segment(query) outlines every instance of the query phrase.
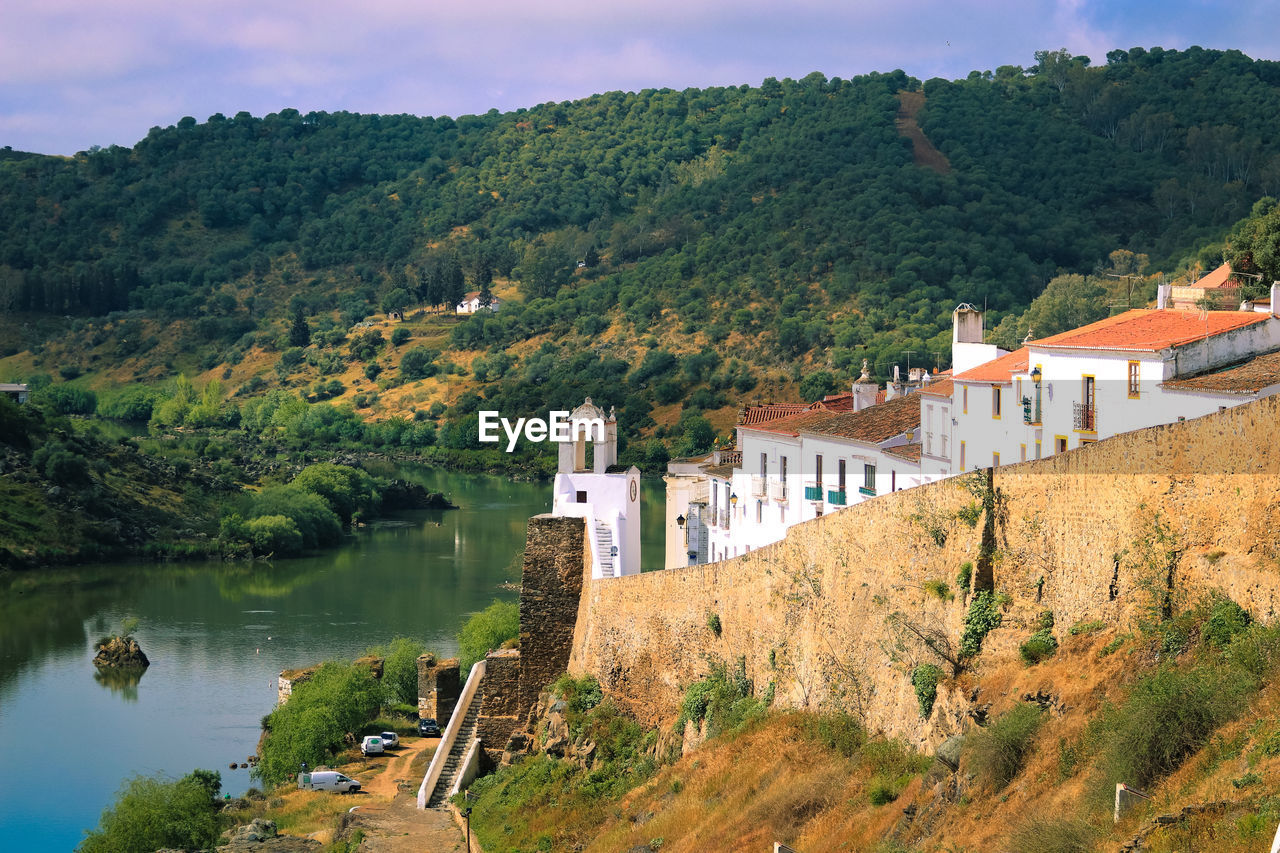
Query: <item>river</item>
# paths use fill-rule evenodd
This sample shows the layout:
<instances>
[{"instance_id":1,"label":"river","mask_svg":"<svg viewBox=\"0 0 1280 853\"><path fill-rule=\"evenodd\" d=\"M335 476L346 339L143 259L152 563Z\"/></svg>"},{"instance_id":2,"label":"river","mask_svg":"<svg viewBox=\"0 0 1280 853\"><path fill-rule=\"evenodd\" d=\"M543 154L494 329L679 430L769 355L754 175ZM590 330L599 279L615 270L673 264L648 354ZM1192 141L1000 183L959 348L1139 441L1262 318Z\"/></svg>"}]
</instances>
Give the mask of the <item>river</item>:
<instances>
[{"instance_id":1,"label":"river","mask_svg":"<svg viewBox=\"0 0 1280 853\"><path fill-rule=\"evenodd\" d=\"M449 495L459 510L412 512L362 530L340 548L315 556L253 565L191 564L119 564L0 577L0 766L7 776L0 802L0 837L6 850L72 851L129 776L160 773L176 778L198 767L220 771L225 792L238 796L254 783L249 770L227 769L256 751L261 718L274 707L278 672L330 659L351 659L370 646L404 635L420 639L443 656L456 653L456 632L469 616L497 599L517 600L517 583L527 517L550 509L550 483L516 483L501 478L415 468L404 471L410 478ZM101 680L92 664L94 639L112 632L130 615L140 620L135 634L152 663L136 684ZM644 568L659 568L662 561L663 494L661 482L646 482L642 499Z\"/></svg>"}]
</instances>

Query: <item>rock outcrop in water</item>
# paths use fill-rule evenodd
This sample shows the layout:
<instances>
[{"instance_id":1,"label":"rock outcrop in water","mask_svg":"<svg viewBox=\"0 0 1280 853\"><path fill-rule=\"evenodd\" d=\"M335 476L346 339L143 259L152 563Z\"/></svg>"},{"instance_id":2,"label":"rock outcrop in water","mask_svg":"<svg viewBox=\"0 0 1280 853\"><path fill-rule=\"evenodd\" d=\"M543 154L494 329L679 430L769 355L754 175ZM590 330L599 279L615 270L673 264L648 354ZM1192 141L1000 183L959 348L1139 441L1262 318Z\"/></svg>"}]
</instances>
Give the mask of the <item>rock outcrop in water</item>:
<instances>
[{"instance_id":1,"label":"rock outcrop in water","mask_svg":"<svg viewBox=\"0 0 1280 853\"><path fill-rule=\"evenodd\" d=\"M96 667L103 668L145 668L149 666L149 660L133 637L114 636L99 646L93 662Z\"/></svg>"}]
</instances>

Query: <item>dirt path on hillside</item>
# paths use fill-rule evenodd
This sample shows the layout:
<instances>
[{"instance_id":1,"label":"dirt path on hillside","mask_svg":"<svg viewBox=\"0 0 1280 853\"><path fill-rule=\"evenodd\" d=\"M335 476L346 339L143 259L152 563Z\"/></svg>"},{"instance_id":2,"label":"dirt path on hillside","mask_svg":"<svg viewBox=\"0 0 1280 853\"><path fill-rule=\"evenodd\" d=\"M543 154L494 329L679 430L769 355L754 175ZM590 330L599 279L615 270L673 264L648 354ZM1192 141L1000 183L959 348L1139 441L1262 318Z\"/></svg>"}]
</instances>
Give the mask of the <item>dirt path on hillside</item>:
<instances>
[{"instance_id":1,"label":"dirt path on hillside","mask_svg":"<svg viewBox=\"0 0 1280 853\"><path fill-rule=\"evenodd\" d=\"M414 790L421 781L421 775L415 780L409 769L424 749L438 745L440 738L419 738L406 744L394 752L387 752L389 759L385 768L375 777L362 785L362 790L375 797L385 800L391 800L400 792L400 782L410 783Z\"/></svg>"},{"instance_id":2,"label":"dirt path on hillside","mask_svg":"<svg viewBox=\"0 0 1280 853\"><path fill-rule=\"evenodd\" d=\"M950 163L925 135L919 126L916 117L925 102L924 92L913 92L901 91L897 94L900 105L895 121L895 126L899 134L912 142L914 163L932 169L940 174L947 174L950 170Z\"/></svg>"},{"instance_id":3,"label":"dirt path on hillside","mask_svg":"<svg viewBox=\"0 0 1280 853\"><path fill-rule=\"evenodd\" d=\"M387 753L388 759L385 767L375 776L362 784L362 792L370 796L367 804L357 806L348 819L346 837L358 828L364 837L358 849L363 853L466 853L465 841L448 812L440 810L418 810L416 802L417 789L429 764L431 750L439 744L439 738L422 738L404 743L403 748Z\"/></svg>"}]
</instances>

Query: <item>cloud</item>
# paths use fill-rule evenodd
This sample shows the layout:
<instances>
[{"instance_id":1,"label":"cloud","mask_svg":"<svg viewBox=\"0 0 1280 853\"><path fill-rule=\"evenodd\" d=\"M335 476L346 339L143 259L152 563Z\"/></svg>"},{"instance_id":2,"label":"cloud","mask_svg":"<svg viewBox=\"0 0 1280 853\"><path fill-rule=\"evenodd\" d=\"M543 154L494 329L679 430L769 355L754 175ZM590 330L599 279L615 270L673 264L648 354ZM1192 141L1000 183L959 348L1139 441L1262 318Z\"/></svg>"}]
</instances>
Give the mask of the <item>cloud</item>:
<instances>
[{"instance_id":1,"label":"cloud","mask_svg":"<svg viewBox=\"0 0 1280 853\"><path fill-rule=\"evenodd\" d=\"M1266 42L1274 0L1251 0L1229 7L1192 0L1117 4L1090 0L1002 0L970 5L934 0L798 0L785 4L755 0L561 0L557 2L372 0L356 5L347 0L100 0L8 0L0 9L0 145L67 153L96 144L133 144L151 126L172 124L184 113L203 118L214 112L262 114L284 108L460 115L576 98L614 89L756 84L766 77L800 77L814 70L841 77L900 68L917 78L956 77L1005 64L1030 65L1036 49L1065 47L1102 63L1108 49L1141 45L1241 47L1252 56L1275 57L1278 50Z\"/></svg>"}]
</instances>

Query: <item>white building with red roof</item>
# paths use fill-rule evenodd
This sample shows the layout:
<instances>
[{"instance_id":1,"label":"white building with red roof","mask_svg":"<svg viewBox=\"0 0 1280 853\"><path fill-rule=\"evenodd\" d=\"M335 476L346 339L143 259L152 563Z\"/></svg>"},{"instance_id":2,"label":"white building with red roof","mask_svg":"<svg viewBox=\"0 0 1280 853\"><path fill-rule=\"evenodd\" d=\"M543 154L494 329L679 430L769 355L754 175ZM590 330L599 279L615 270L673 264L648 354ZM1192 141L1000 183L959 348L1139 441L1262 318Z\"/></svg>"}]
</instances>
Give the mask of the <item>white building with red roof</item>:
<instances>
[{"instance_id":1,"label":"white building with red roof","mask_svg":"<svg viewBox=\"0 0 1280 853\"><path fill-rule=\"evenodd\" d=\"M1124 432L1205 415L1276 392L1269 387L1257 387L1244 393L1219 386L1242 383L1233 378L1192 380L1239 366L1280 349L1280 321L1273 314L1248 311L1200 311L1134 309L1075 329L1030 342L1022 349L955 375L952 402L956 424L953 469L955 473L1060 453ZM1254 382L1267 372L1261 368L1246 371Z\"/></svg>"}]
</instances>

